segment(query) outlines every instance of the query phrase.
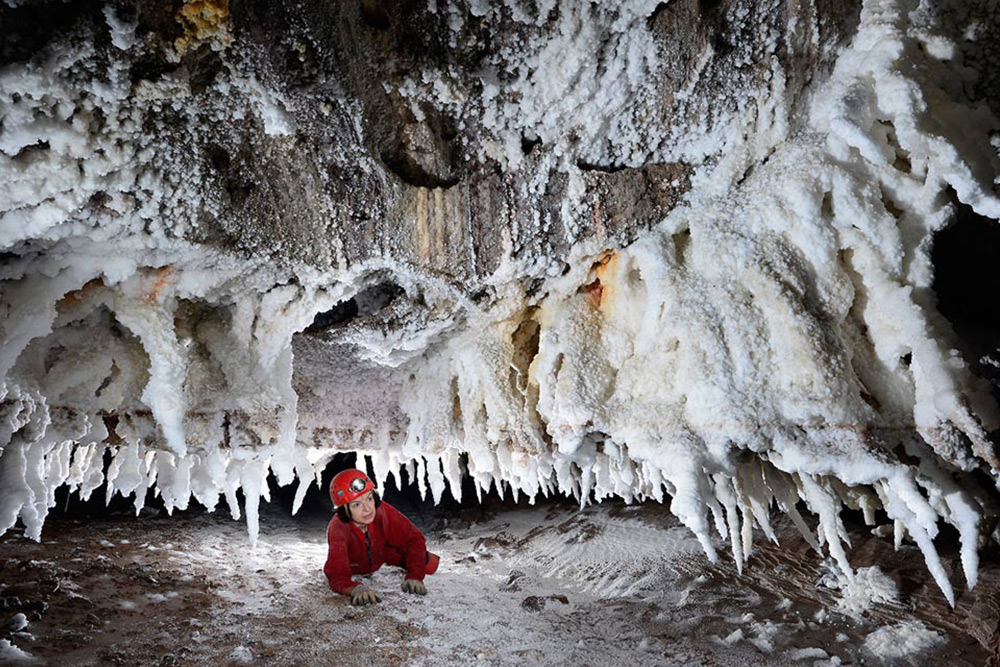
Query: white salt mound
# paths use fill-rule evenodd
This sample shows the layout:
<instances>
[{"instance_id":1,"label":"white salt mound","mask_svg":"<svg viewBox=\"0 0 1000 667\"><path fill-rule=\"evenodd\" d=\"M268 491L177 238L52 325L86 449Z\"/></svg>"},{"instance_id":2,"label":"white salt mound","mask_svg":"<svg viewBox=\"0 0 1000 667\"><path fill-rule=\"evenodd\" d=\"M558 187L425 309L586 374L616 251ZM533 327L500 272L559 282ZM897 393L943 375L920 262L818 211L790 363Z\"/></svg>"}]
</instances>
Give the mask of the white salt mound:
<instances>
[{"instance_id":1,"label":"white salt mound","mask_svg":"<svg viewBox=\"0 0 1000 667\"><path fill-rule=\"evenodd\" d=\"M919 621L905 621L898 624L882 627L868 635L864 643L864 648L875 656L885 659L901 658L933 648L946 642L947 638L941 634L926 627Z\"/></svg>"}]
</instances>

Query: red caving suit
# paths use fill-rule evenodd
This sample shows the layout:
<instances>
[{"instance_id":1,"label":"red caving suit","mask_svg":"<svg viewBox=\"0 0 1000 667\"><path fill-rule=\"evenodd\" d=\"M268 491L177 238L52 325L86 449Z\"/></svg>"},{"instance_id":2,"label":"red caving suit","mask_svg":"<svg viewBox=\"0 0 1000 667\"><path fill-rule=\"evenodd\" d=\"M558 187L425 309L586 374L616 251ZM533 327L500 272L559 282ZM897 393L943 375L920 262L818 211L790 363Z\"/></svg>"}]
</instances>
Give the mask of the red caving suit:
<instances>
[{"instance_id":1,"label":"red caving suit","mask_svg":"<svg viewBox=\"0 0 1000 667\"><path fill-rule=\"evenodd\" d=\"M424 535L404 515L383 500L376 510L375 520L368 526L367 535L352 522L344 522L336 514L328 525L327 532L329 549L324 571L332 590L342 594L360 583L352 580L352 575L372 573L385 564L406 568L406 579L424 580L428 557Z\"/></svg>"}]
</instances>

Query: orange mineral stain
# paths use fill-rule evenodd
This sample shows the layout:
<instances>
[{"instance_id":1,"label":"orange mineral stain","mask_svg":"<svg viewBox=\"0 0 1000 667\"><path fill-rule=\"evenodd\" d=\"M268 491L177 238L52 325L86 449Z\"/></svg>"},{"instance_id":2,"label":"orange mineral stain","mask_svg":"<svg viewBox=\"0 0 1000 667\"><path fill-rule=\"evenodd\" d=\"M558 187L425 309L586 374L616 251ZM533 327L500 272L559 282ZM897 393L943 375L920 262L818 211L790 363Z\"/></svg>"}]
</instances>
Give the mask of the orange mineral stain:
<instances>
[{"instance_id":1,"label":"orange mineral stain","mask_svg":"<svg viewBox=\"0 0 1000 667\"><path fill-rule=\"evenodd\" d=\"M157 269L149 291L145 298L146 302L150 304L155 304L161 299L161 293L166 285L171 281L175 270L170 265Z\"/></svg>"},{"instance_id":2,"label":"orange mineral stain","mask_svg":"<svg viewBox=\"0 0 1000 667\"><path fill-rule=\"evenodd\" d=\"M596 274L595 280L582 288L587 295L592 305L596 308L606 309L614 293L613 277L617 269L618 257L617 253L607 252L599 261L594 264L594 270Z\"/></svg>"}]
</instances>

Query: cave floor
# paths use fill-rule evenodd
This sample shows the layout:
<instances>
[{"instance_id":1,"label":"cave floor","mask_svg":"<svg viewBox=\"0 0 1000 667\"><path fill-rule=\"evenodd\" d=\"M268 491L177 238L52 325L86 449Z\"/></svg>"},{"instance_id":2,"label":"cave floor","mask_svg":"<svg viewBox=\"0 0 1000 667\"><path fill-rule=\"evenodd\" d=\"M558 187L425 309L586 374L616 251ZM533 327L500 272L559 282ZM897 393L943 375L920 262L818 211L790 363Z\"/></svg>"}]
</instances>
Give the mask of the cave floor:
<instances>
[{"instance_id":1,"label":"cave floor","mask_svg":"<svg viewBox=\"0 0 1000 667\"><path fill-rule=\"evenodd\" d=\"M384 597L381 605L356 609L328 589L321 570L325 556L325 516L291 517L276 507L262 509L260 544L249 547L244 525L221 512L178 516L113 516L96 520L50 519L38 545L13 530L0 539L0 624L22 611L30 624L20 632L2 631L17 649L2 647L0 661L14 661L22 650L44 665L219 665L249 663L267 665L587 665L985 665L997 639L1000 565L984 562L980 585L951 610L929 579L919 553L907 546L895 554L889 541L852 534L854 567L877 563L899 585L900 600L849 614L841 610L833 571L786 526L778 524L782 547L758 544L741 576L725 550L717 564L708 563L694 537L660 506L607 503L581 511L566 503L494 510L407 510L443 559L439 572L428 578L426 598L400 593L401 571L385 567L367 580Z\"/></svg>"}]
</instances>

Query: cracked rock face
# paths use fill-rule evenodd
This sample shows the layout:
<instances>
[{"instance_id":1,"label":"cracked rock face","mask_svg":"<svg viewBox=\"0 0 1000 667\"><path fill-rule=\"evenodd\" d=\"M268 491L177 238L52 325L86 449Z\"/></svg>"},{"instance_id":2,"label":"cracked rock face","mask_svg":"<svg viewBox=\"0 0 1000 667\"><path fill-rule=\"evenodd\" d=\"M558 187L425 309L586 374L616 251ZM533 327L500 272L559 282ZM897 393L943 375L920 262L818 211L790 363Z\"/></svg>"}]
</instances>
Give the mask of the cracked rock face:
<instances>
[{"instance_id":1,"label":"cracked rock face","mask_svg":"<svg viewBox=\"0 0 1000 667\"><path fill-rule=\"evenodd\" d=\"M587 502L614 495L667 502L713 558L725 539L741 567L756 533L771 537L770 511L787 511L812 544L853 577L838 514L847 505L918 545L945 596L955 596L932 543L942 521L959 530L967 586L975 585L979 542L997 538L997 409L990 382L998 341L993 322L936 300L939 293L967 296L957 255L986 246L1000 212L994 48L1000 15L973 3L676 1L563 6L553 2L224 2L121 2L12 2L0 9L0 318L0 529L22 521L37 538L57 487L135 495L137 510L153 488L171 510L196 499L211 510L221 498L257 532L257 507L271 473L281 485L300 480L298 501L337 451L361 451L379 482L403 469L423 492L461 494L461 477L530 497L562 491ZM800 517L801 502L820 519L815 534Z\"/></svg>"}]
</instances>

